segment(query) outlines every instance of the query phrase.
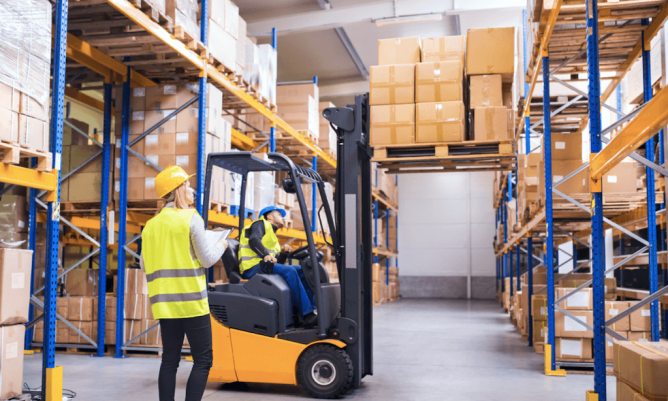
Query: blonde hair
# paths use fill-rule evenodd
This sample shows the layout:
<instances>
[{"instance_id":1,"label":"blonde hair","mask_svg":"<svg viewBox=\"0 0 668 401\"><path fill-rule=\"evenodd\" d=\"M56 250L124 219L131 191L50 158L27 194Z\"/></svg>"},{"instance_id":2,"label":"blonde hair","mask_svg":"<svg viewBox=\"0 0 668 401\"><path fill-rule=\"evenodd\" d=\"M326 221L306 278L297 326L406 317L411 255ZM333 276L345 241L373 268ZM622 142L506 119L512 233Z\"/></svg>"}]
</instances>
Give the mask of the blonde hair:
<instances>
[{"instance_id":1,"label":"blonde hair","mask_svg":"<svg viewBox=\"0 0 668 401\"><path fill-rule=\"evenodd\" d=\"M187 192L189 181L185 181L185 182L168 194L167 201L169 202L173 202L173 208L178 209L191 209L192 205L188 202L187 197Z\"/></svg>"}]
</instances>

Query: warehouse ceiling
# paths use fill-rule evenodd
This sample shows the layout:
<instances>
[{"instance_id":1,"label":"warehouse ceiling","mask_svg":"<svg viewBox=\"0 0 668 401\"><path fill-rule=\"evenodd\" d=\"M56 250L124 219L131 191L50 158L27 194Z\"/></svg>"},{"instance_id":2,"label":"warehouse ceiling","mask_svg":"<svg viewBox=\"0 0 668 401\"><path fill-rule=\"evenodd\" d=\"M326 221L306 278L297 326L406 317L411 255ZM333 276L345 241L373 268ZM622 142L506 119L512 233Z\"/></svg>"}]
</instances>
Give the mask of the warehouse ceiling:
<instances>
[{"instance_id":1,"label":"warehouse ceiling","mask_svg":"<svg viewBox=\"0 0 668 401\"><path fill-rule=\"evenodd\" d=\"M482 27L521 26L521 10L526 4L525 0L294 0L237 0L241 15L248 23L249 35L257 37L259 43L269 43L271 28L276 26L278 33L278 82L287 82L311 80L313 76L318 76L322 101L330 101L340 106L353 102L354 94L368 92L368 73L370 66L377 65L377 40L382 39L411 36L432 37L465 34L468 29ZM385 18L421 15L441 16L441 21L424 21L378 27L375 20ZM343 41L349 42L347 48Z\"/></svg>"}]
</instances>

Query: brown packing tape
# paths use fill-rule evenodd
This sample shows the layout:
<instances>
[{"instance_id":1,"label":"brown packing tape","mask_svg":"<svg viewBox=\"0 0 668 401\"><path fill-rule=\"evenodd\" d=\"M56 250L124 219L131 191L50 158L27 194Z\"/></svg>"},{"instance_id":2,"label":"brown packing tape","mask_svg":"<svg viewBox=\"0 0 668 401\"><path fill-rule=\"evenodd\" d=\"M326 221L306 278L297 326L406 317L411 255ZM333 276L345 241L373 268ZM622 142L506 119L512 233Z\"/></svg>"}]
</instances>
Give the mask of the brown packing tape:
<instances>
[{"instance_id":1,"label":"brown packing tape","mask_svg":"<svg viewBox=\"0 0 668 401\"><path fill-rule=\"evenodd\" d=\"M491 88L490 77L487 75L483 75L482 80L483 78L482 102L483 106L487 106L488 107L490 103L490 92Z\"/></svg>"},{"instance_id":2,"label":"brown packing tape","mask_svg":"<svg viewBox=\"0 0 668 401\"><path fill-rule=\"evenodd\" d=\"M494 124L495 110L497 109L491 108L486 108L485 111L485 123L486 139L494 139L492 135L493 135L494 131Z\"/></svg>"}]
</instances>

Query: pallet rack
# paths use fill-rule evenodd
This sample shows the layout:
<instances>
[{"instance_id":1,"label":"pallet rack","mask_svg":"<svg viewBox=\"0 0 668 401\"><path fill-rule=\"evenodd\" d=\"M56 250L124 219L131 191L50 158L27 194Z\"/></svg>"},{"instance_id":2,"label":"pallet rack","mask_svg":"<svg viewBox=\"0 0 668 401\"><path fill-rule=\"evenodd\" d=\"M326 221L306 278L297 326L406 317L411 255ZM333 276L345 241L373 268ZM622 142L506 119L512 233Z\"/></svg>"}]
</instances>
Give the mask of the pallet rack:
<instances>
[{"instance_id":1,"label":"pallet rack","mask_svg":"<svg viewBox=\"0 0 668 401\"><path fill-rule=\"evenodd\" d=\"M664 88L652 99L649 54L652 39L659 31L668 17L668 4L663 1L644 1L611 2L599 5L597 0L575 3L556 0L540 28L541 37L530 57L527 53L527 26L524 24L526 84L524 104L520 111L524 124L518 124L516 138L524 131L527 153L531 152L530 137L542 126L545 160L545 206L514 235L509 238L505 203L512 192L505 192L497 209L497 227L504 226L504 243L497 247L497 287L503 288L504 278L510 276L511 288L513 282L509 255L513 246L525 251L527 258L528 299L532 297L533 258L547 266L547 292L548 336L545 348L545 374L552 376L566 375L563 370L558 370L554 355L555 336L554 323L555 309L568 316L557 304L583 288L593 285L594 309L594 326L582 325L594 333L594 390L587 393L588 399L606 400L606 367L605 346L606 336L622 341L626 339L607 327L647 304L651 304L652 341L659 340L659 297L668 292L668 284L659 290L657 272L657 249L660 243L656 236L656 194L654 186L654 170L666 176L668 172L663 167L663 128L668 122L668 91ZM628 155L647 168L646 218L649 236L646 240L625 227L623 221L632 211L606 209L603 201L602 176ZM648 256L650 288L647 295L634 293L641 301L616 317L606 320L604 314L604 276L646 252ZM551 132L581 134L589 123L591 154L590 161L558 182L552 183ZM591 265L593 280L580 286L568 295L558 300L554 300L555 274L554 258L555 228L574 243L573 255L569 255L574 267L570 274L587 265ZM643 59L644 106L625 116L621 114L618 90L618 109L605 104L638 57ZM615 259L614 266L606 271L604 259L604 224L645 245L638 252ZM556 187L586 168L590 168L591 208L560 191ZM560 227L555 225L553 193L591 216L589 221L574 221ZM565 86L578 94L567 101L554 105L550 96L550 82ZM544 227L546 232L543 258L533 253L533 234ZM601 106L619 115L618 121L605 129L601 127ZM532 104L532 94L542 71L543 105ZM578 80L576 74L587 73L588 92L581 91L567 81ZM577 261L577 244L591 249L593 260ZM659 161L655 164L653 138L659 131ZM644 144L646 148L645 158L633 152ZM600 87L602 78L610 81L603 92ZM619 131L612 141L605 136L614 130ZM570 75L572 79L559 79L556 74ZM532 326L528 325L530 346L532 341ZM526 235L527 249L519 247ZM530 323L532 319L531 302L528 311ZM576 40L586 35L586 44ZM591 234L591 246L584 239ZM517 265L519 290L519 256ZM602 142L609 143L602 150Z\"/></svg>"},{"instance_id":2,"label":"pallet rack","mask_svg":"<svg viewBox=\"0 0 668 401\"><path fill-rule=\"evenodd\" d=\"M98 357L104 356L107 250L113 248L114 233L118 231L118 265L124 267L126 252L138 256L130 247L140 238L141 228L151 216L128 210L127 195L128 172L127 165L129 153L138 154L129 147L138 140L129 141L129 92L132 87L156 86L154 80L159 79L182 83L189 78L199 78L198 89L193 88L194 96L190 103L202 102L206 95L207 81L222 90L226 104L242 113L249 111L261 114L270 121L271 128L266 142L260 144L236 130L231 133L234 146L247 150L283 151L287 154L295 153L294 148L277 149L276 130L291 137L301 147L295 156L310 153L313 157L311 163L314 169L319 165L331 171L336 170L336 160L277 116L274 108L264 100L252 95L238 77L210 63L206 46L208 17L207 0L202 0L201 25L201 42L179 39L169 20L141 0L83 0L73 3L66 0L57 0L54 9L55 15L51 135L52 166L45 167L33 159L33 169L0 163L0 183L30 187L29 210L30 250L36 250L36 223L47 221L47 255L44 303L31 294L30 321L27 325L26 348L39 344L43 349L42 397L62 393L62 368L55 366L55 324L58 319L83 336L90 344L66 344L78 348L95 349ZM70 175L59 175L66 95L104 112L102 143L89 136L102 149L75 169L79 169L99 155L103 157L103 171L110 171L112 117L115 113L111 106L112 84L123 83L122 130L120 151L121 167L119 209L117 215L110 209L109 190L102 190L98 219L73 215L69 218L61 217L60 198L60 183ZM98 307L98 330L96 339L89 338L56 312L56 296L58 273L59 226L61 221L84 238L76 245L95 246L94 250L70 267L68 271L99 254ZM104 102L95 99L65 85L81 77L85 72L104 82ZM99 24L101 20L108 26L128 26L125 35L102 34L82 40L70 32L83 24ZM200 106L198 130L198 193L202 192L204 176L204 108ZM123 324L117 324L115 357L123 359L125 350L144 350L130 344L155 327L124 343ZM208 213L212 224L238 227L238 217L213 210ZM44 320L44 343L33 345L31 329L39 320ZM276 233L281 237L304 241L307 233L285 228ZM123 322L124 292L120 287L117 300L117 322ZM68 68L83 67L66 79L67 58L73 62ZM109 189L109 174L102 174L102 189ZM118 280L119 286L123 286L125 269L120 268ZM99 240L89 235L87 229L99 230ZM33 319L35 307L44 311L43 316ZM145 132L144 136L168 120L169 116ZM141 43L138 50L130 46L138 37ZM316 243L325 244L324 237L315 235ZM200 214L204 206L200 198L196 205ZM272 45L276 48L276 30L272 34ZM99 12L106 13L106 18L95 20ZM40 205L46 208L46 215L37 211ZM46 193L45 203L38 199ZM122 62L116 59L126 55Z\"/></svg>"},{"instance_id":3,"label":"pallet rack","mask_svg":"<svg viewBox=\"0 0 668 401\"><path fill-rule=\"evenodd\" d=\"M378 265L380 257L385 259L385 285L389 286L390 266L394 262L394 267L398 267L398 260L399 256L398 249L398 214L399 210L398 205L394 203L386 196L381 192L377 185L378 179L378 169L375 170L375 177L371 178L376 185L372 190L372 198L374 201L374 240L373 250L374 258L374 263ZM378 225L379 220L385 220L385 247L381 248L378 243L379 234ZM394 251L389 247L390 241L390 219L394 217L397 228L394 247ZM395 174L395 184L398 184L398 178ZM395 299L388 299L392 301Z\"/></svg>"}]
</instances>

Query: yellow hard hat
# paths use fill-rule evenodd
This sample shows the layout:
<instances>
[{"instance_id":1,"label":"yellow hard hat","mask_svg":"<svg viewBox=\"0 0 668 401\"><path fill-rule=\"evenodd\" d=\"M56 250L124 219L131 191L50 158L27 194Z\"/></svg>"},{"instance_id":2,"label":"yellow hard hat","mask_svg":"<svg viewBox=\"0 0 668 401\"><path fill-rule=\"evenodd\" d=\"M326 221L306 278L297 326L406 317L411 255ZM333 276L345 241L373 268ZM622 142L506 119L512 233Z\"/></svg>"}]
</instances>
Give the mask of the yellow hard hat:
<instances>
[{"instance_id":1,"label":"yellow hard hat","mask_svg":"<svg viewBox=\"0 0 668 401\"><path fill-rule=\"evenodd\" d=\"M165 169L158 174L155 180L155 189L159 197L162 198L177 188L195 174L189 176L180 166L174 165Z\"/></svg>"}]
</instances>

